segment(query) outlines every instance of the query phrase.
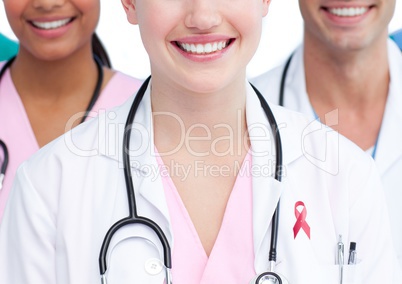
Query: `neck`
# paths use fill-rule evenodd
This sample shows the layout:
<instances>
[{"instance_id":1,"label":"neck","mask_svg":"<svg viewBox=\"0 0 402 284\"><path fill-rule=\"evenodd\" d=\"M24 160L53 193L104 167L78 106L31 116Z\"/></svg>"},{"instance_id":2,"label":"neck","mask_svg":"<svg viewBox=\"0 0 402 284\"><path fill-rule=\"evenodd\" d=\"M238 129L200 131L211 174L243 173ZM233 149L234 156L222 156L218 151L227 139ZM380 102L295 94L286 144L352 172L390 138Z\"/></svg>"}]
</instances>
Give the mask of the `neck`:
<instances>
[{"instance_id":1,"label":"neck","mask_svg":"<svg viewBox=\"0 0 402 284\"><path fill-rule=\"evenodd\" d=\"M304 50L304 64L306 80L306 90L313 108L323 123L327 124L354 142L364 150L374 145L379 133L382 121L389 89L390 77L386 39L374 42L369 46L358 50L350 51L329 49L312 41L306 40Z\"/></svg>"},{"instance_id":2,"label":"neck","mask_svg":"<svg viewBox=\"0 0 402 284\"><path fill-rule=\"evenodd\" d=\"M346 51L342 50L338 51L330 50L314 42L306 40L304 50L304 61L307 93L313 105L316 103L323 103L334 106L357 104L361 105L375 103L379 101L385 101L388 93L388 88L390 79L387 48L387 44L386 40L378 41L374 43L370 47L357 51Z\"/></svg>"},{"instance_id":3,"label":"neck","mask_svg":"<svg viewBox=\"0 0 402 284\"><path fill-rule=\"evenodd\" d=\"M22 47L20 51L11 67L11 75L18 92L22 99L27 97L31 98L50 100L57 100L62 97L73 96L75 92L80 93L85 92L91 95L97 80L98 73L95 61L93 59L91 48L82 49L65 58L50 61L38 59Z\"/></svg>"},{"instance_id":4,"label":"neck","mask_svg":"<svg viewBox=\"0 0 402 284\"><path fill-rule=\"evenodd\" d=\"M237 80L232 84L224 88L211 93L197 93L175 88L171 88L157 79L157 77L152 77L152 106L154 117L155 143L160 151L177 147L181 142L183 138L188 139L189 143L187 146L196 152L205 152L212 147L216 147L221 148L216 152L224 152L228 149L232 150L238 147L238 137L245 137L246 129L245 107L246 105L246 94L247 86L244 78ZM244 155L244 149L242 149L240 155Z\"/></svg>"}]
</instances>

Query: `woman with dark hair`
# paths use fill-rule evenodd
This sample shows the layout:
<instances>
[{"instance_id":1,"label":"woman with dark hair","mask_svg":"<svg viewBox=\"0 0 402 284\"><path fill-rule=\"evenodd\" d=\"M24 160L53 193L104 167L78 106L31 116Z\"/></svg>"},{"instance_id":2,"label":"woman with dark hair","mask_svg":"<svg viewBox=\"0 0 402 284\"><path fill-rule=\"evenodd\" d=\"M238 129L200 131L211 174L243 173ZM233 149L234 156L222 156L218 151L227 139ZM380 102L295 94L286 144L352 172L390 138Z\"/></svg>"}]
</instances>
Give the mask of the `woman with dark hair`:
<instances>
[{"instance_id":1,"label":"woman with dark hair","mask_svg":"<svg viewBox=\"0 0 402 284\"><path fill-rule=\"evenodd\" d=\"M4 5L9 23L19 42L19 50L16 56L8 61L0 63L0 118L2 122L0 129L0 165L2 169L0 176L0 222L16 170L20 163L43 146L68 130L86 120L88 116L94 117L100 111L121 104L138 89L140 81L110 69L111 65L107 54L95 32L100 14L100 0L41 1L23 0L4 0Z\"/></svg>"}]
</instances>

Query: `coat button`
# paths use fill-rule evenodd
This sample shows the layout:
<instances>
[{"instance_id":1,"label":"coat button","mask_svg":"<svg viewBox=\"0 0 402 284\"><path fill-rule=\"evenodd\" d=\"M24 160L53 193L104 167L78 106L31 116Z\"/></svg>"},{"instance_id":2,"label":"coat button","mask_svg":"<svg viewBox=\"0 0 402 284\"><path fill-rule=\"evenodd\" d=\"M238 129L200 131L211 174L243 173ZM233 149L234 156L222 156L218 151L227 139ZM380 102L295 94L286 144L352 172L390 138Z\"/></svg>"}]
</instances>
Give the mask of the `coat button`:
<instances>
[{"instance_id":1,"label":"coat button","mask_svg":"<svg viewBox=\"0 0 402 284\"><path fill-rule=\"evenodd\" d=\"M156 275L160 273L163 269L164 266L160 260L155 258L150 258L152 259L148 259L145 263L145 269L148 274L152 275Z\"/></svg>"}]
</instances>

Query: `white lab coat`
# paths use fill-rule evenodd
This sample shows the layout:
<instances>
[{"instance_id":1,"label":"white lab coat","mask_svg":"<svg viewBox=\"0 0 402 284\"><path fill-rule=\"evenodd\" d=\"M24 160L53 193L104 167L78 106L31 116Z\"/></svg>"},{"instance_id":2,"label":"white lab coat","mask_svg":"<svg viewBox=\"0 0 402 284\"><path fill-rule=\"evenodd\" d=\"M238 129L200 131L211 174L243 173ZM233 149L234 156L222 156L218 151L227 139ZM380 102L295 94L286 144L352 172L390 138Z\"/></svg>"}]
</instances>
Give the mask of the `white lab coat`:
<instances>
[{"instance_id":1,"label":"white lab coat","mask_svg":"<svg viewBox=\"0 0 402 284\"><path fill-rule=\"evenodd\" d=\"M275 153L267 120L253 91L249 88L247 98L247 120L253 152L253 234L256 272L260 273L267 270L271 218L279 198L281 198L277 271L286 276L292 284L316 283L339 284L339 269L335 263L338 235L342 235L347 253L350 241L356 241L359 261L355 266L344 266L344 283L402 283L400 280L393 279L395 259L390 237L387 212L379 178L372 160L355 146L330 129L315 122L311 126L304 116L277 107L272 107L281 131L284 167L284 182L279 184L269 173ZM77 284L100 283L98 264L99 251L106 232L111 225L128 214L125 180L122 168L121 147L124 126L131 101L121 107L80 126L42 149L20 168L0 230L0 283L5 284ZM139 214L155 221L165 233L172 247L174 242L160 176L152 174L158 163L149 150L154 150L149 88L137 112L131 139L131 161ZM148 260L162 257L160 246L155 237L147 228L133 225L118 233L112 242L108 253L109 283L163 283L163 272L151 276ZM307 211L306 221L311 229L310 240L302 229L294 239L293 228L296 222L295 205L296 201L303 201Z\"/></svg>"},{"instance_id":2,"label":"white lab coat","mask_svg":"<svg viewBox=\"0 0 402 284\"><path fill-rule=\"evenodd\" d=\"M402 56L401 52L392 40L388 40L388 58L390 69L390 75L391 81L389 87L389 92L384 115L381 127L375 158L376 165L382 180L385 194L389 211L391 227L394 243L400 266L402 267L402 176L402 78ZM306 91L303 55L303 45L296 50L289 68L285 86L284 107L301 112L307 115L312 119L316 119ZM280 66L256 78L251 80L261 91L268 100L277 104L279 100L279 88L284 66Z\"/></svg>"}]
</instances>

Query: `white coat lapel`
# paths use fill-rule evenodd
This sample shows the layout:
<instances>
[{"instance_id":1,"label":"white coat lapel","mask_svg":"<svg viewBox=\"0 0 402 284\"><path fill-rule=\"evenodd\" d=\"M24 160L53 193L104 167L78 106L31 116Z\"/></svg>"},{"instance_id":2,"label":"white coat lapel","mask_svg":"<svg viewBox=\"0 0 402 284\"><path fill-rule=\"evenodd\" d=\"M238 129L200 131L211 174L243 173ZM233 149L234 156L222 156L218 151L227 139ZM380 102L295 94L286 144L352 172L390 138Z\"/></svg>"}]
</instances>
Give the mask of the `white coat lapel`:
<instances>
[{"instance_id":1,"label":"white coat lapel","mask_svg":"<svg viewBox=\"0 0 402 284\"><path fill-rule=\"evenodd\" d=\"M155 155L154 146L152 116L150 94L150 83L139 106L132 126L130 144L130 151L129 151L134 187L137 193L152 205L152 210L137 200L140 215L150 213L156 208L165 217L165 222L169 220L169 216L158 165ZM124 129L129 111L133 101L133 98L114 111L115 115L106 115L105 130L108 144L100 148L100 152L107 157L118 161L119 168L123 169L123 157L122 159ZM147 216L152 218L152 215Z\"/></svg>"},{"instance_id":2,"label":"white coat lapel","mask_svg":"<svg viewBox=\"0 0 402 284\"><path fill-rule=\"evenodd\" d=\"M280 183L274 179L276 150L275 147L275 142L272 137L272 133L266 116L262 108L258 98L252 89L248 87L247 98L246 116L252 151L252 161L253 165L252 169L253 195L253 233L254 241L255 265L257 272L263 272L266 268L268 251L262 249L264 240L265 242L270 238L268 230L270 226L272 217L284 187L284 183ZM287 155L283 155L283 164L286 165L300 156L302 152L296 147L291 147L286 143L282 143L283 151L287 151ZM286 125L283 124L284 119L279 115L277 118L278 127L286 129ZM288 136L286 132L284 136Z\"/></svg>"},{"instance_id":3,"label":"white coat lapel","mask_svg":"<svg viewBox=\"0 0 402 284\"><path fill-rule=\"evenodd\" d=\"M399 108L402 104L402 57L398 48L393 43L389 42L388 47L391 80L389 90L389 95L387 100L385 113L381 127L375 159L380 175L383 175L395 161L401 158L402 154L402 114Z\"/></svg>"}]
</instances>

